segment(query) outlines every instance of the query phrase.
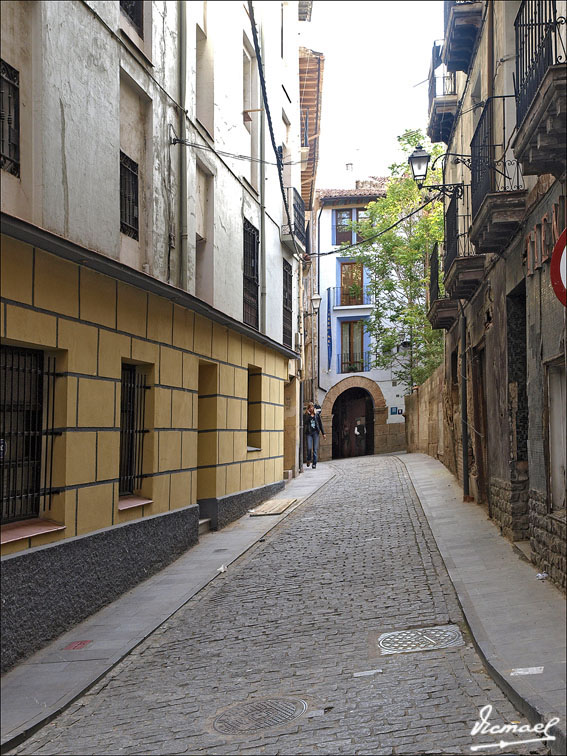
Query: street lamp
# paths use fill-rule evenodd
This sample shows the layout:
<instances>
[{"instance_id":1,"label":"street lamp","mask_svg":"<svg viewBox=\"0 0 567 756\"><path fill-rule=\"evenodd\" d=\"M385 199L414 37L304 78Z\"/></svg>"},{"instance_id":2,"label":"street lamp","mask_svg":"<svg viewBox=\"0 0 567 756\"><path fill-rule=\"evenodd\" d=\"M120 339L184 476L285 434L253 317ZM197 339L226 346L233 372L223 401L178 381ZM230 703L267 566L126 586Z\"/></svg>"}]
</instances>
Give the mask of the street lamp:
<instances>
[{"instance_id":1,"label":"street lamp","mask_svg":"<svg viewBox=\"0 0 567 756\"><path fill-rule=\"evenodd\" d=\"M437 190L450 197L455 195L459 197L463 197L463 184L448 184L424 186L431 156L419 145L408 158L408 162L412 171L413 178L419 189L428 189Z\"/></svg>"},{"instance_id":2,"label":"street lamp","mask_svg":"<svg viewBox=\"0 0 567 756\"><path fill-rule=\"evenodd\" d=\"M412 171L413 179L421 190L426 178L429 162L431 156L425 151L420 144L408 158L408 162Z\"/></svg>"},{"instance_id":3,"label":"street lamp","mask_svg":"<svg viewBox=\"0 0 567 756\"><path fill-rule=\"evenodd\" d=\"M313 311L314 314L317 314L319 310L322 299L321 295L317 292L318 293L314 293L311 299Z\"/></svg>"}]
</instances>

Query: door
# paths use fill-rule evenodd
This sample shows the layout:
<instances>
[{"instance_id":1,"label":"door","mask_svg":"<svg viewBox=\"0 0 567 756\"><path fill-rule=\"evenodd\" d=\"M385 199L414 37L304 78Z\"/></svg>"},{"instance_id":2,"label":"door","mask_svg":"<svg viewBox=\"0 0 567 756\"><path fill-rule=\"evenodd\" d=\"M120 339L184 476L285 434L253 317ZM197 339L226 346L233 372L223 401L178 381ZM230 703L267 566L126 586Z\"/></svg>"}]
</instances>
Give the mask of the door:
<instances>
[{"instance_id":1,"label":"door","mask_svg":"<svg viewBox=\"0 0 567 756\"><path fill-rule=\"evenodd\" d=\"M341 372L364 372L363 339L363 321L356 321L342 322L341 327Z\"/></svg>"},{"instance_id":2,"label":"door","mask_svg":"<svg viewBox=\"0 0 567 756\"><path fill-rule=\"evenodd\" d=\"M548 373L549 428L549 451L551 504L552 510L564 509L566 505L566 437L567 430L566 425L566 389L565 385L566 377L564 365L549 366Z\"/></svg>"}]
</instances>

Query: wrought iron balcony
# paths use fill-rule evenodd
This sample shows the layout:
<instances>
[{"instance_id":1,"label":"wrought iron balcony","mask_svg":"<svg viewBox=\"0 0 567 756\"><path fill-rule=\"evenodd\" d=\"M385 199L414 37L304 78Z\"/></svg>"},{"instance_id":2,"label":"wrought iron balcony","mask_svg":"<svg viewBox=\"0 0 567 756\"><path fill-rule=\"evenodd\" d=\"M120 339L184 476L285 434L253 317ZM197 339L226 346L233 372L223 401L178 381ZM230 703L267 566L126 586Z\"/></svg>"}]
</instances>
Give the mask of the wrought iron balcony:
<instances>
[{"instance_id":1,"label":"wrought iron balcony","mask_svg":"<svg viewBox=\"0 0 567 756\"><path fill-rule=\"evenodd\" d=\"M432 142L448 142L453 126L456 114L458 101L456 87L455 73L437 73L432 69L429 80L429 123L427 133Z\"/></svg>"},{"instance_id":2,"label":"wrought iron balcony","mask_svg":"<svg viewBox=\"0 0 567 756\"><path fill-rule=\"evenodd\" d=\"M372 305L373 301L372 295L370 290L363 286L356 286L355 285L348 287L334 287L334 306L336 307Z\"/></svg>"},{"instance_id":3,"label":"wrought iron balcony","mask_svg":"<svg viewBox=\"0 0 567 756\"><path fill-rule=\"evenodd\" d=\"M287 216L284 209L284 222L281 232L281 240L294 252L295 246L294 241L300 245L301 252L305 252L306 247L305 208L305 204L299 192L293 187L286 187L287 199L287 203L289 211L291 223L291 228L287 220Z\"/></svg>"},{"instance_id":4,"label":"wrought iron balcony","mask_svg":"<svg viewBox=\"0 0 567 756\"><path fill-rule=\"evenodd\" d=\"M509 139L514 123L513 115L510 111L511 98L503 97L488 98L471 142L471 193L472 225L470 233L471 240L479 252L502 252L521 223L525 212L526 192L521 168L509 147Z\"/></svg>"},{"instance_id":5,"label":"wrought iron balcony","mask_svg":"<svg viewBox=\"0 0 567 756\"><path fill-rule=\"evenodd\" d=\"M430 262L429 271L430 275L429 298L429 309L427 317L431 324L432 328L436 330L441 329L449 330L458 316L458 305L456 301L440 295L439 276L439 252L438 245L436 245L430 257Z\"/></svg>"},{"instance_id":6,"label":"wrought iron balcony","mask_svg":"<svg viewBox=\"0 0 567 756\"><path fill-rule=\"evenodd\" d=\"M337 373L369 372L372 367L372 356L370 352L366 352L362 353L346 353L337 355Z\"/></svg>"},{"instance_id":7,"label":"wrought iron balcony","mask_svg":"<svg viewBox=\"0 0 567 756\"><path fill-rule=\"evenodd\" d=\"M470 212L470 187L464 187L463 198L453 195L446 210L445 217L445 251L443 264L445 289L450 299L470 299L478 288L484 274L484 254L476 254L470 242L468 233L471 219Z\"/></svg>"},{"instance_id":8,"label":"wrought iron balcony","mask_svg":"<svg viewBox=\"0 0 567 756\"><path fill-rule=\"evenodd\" d=\"M526 175L538 175L542 173L551 173L560 178L566 169L565 147L567 128L565 117L567 81L566 48L566 18L557 16L556 0L522 0L515 22L516 52L516 109L518 130L513 147L515 155L521 163Z\"/></svg>"},{"instance_id":9,"label":"wrought iron balcony","mask_svg":"<svg viewBox=\"0 0 567 756\"><path fill-rule=\"evenodd\" d=\"M444 10L445 20L445 43L443 53L443 60L449 72L463 71L468 72L482 20L484 3L479 1L471 0L445 0Z\"/></svg>"}]
</instances>

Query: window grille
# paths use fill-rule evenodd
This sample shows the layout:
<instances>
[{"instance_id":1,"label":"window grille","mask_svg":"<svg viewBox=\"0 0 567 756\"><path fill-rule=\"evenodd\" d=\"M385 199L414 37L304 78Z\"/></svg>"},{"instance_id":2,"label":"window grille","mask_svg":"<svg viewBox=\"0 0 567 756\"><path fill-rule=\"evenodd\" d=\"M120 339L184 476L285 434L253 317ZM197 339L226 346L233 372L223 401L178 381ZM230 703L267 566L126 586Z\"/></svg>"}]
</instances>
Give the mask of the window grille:
<instances>
[{"instance_id":1,"label":"window grille","mask_svg":"<svg viewBox=\"0 0 567 756\"><path fill-rule=\"evenodd\" d=\"M123 365L121 379L121 413L120 436L119 489L119 495L127 495L135 493L140 487L143 475L143 450L144 434L148 432L145 428L145 393L148 388L147 384L146 375L133 365Z\"/></svg>"},{"instance_id":2,"label":"window grille","mask_svg":"<svg viewBox=\"0 0 567 756\"><path fill-rule=\"evenodd\" d=\"M258 297L258 285L259 281L258 260L259 234L258 230L244 218L244 291L243 314L243 322L257 329L259 328Z\"/></svg>"},{"instance_id":3,"label":"window grille","mask_svg":"<svg viewBox=\"0 0 567 756\"><path fill-rule=\"evenodd\" d=\"M283 344L288 347L292 347L292 311L293 307L292 302L292 267L285 259L283 262Z\"/></svg>"},{"instance_id":4,"label":"window grille","mask_svg":"<svg viewBox=\"0 0 567 756\"><path fill-rule=\"evenodd\" d=\"M0 347L0 488L2 496L2 524L38 517L40 512L50 507L52 495L55 491L51 487L53 468L53 444L55 435L61 435L60 431L54 431L55 357L44 357L44 352L22 348Z\"/></svg>"},{"instance_id":5,"label":"window grille","mask_svg":"<svg viewBox=\"0 0 567 756\"><path fill-rule=\"evenodd\" d=\"M121 151L120 154L120 231L126 235L136 240L139 240L139 215L138 192L138 164Z\"/></svg>"},{"instance_id":6,"label":"window grille","mask_svg":"<svg viewBox=\"0 0 567 756\"><path fill-rule=\"evenodd\" d=\"M143 0L120 0L120 5L121 9L131 22L139 36L143 39Z\"/></svg>"},{"instance_id":7,"label":"window grille","mask_svg":"<svg viewBox=\"0 0 567 756\"><path fill-rule=\"evenodd\" d=\"M1 169L17 177L20 177L20 146L19 123L19 72L1 59L0 64L0 165Z\"/></svg>"}]
</instances>

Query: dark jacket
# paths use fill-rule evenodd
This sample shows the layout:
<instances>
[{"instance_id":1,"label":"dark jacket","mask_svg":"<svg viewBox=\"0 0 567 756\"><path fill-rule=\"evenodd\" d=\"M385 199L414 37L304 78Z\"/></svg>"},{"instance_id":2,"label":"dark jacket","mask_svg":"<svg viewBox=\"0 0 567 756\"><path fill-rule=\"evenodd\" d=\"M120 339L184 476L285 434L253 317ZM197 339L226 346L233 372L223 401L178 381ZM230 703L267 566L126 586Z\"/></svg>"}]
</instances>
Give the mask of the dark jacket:
<instances>
[{"instance_id":1,"label":"dark jacket","mask_svg":"<svg viewBox=\"0 0 567 756\"><path fill-rule=\"evenodd\" d=\"M326 435L324 430L322 424L321 418L319 413L315 412L315 416L313 417L316 426L314 431L311 428L311 422L312 416L308 412L304 412L304 427L305 433L314 433L319 432L324 435Z\"/></svg>"}]
</instances>

